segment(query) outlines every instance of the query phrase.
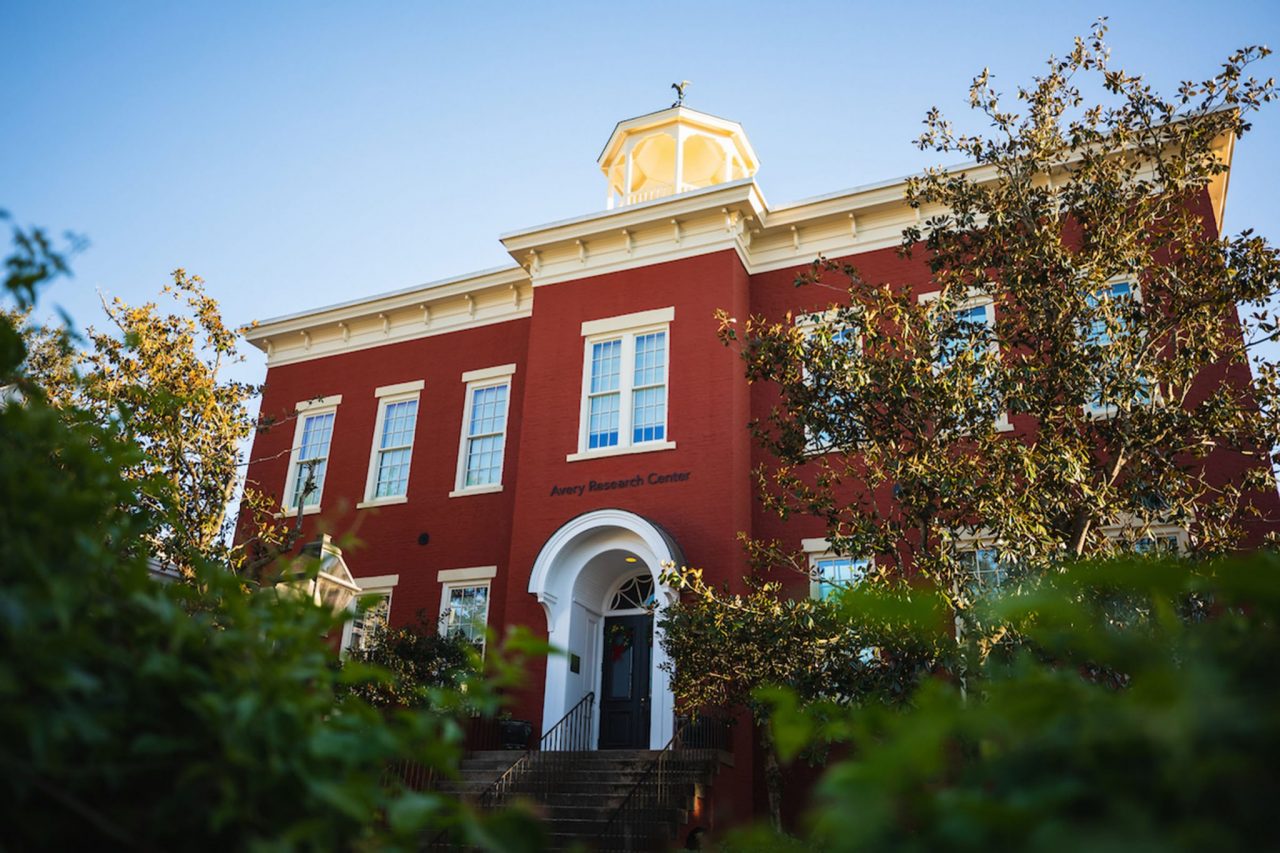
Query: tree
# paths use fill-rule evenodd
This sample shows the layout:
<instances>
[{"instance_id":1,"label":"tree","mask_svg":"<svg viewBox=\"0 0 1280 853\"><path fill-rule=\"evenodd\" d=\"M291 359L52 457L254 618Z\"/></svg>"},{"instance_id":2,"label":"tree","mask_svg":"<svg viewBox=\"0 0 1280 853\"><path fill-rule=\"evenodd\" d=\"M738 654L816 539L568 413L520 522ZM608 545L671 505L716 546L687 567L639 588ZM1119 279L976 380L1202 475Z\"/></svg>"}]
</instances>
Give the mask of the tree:
<instances>
[{"instance_id":1,"label":"tree","mask_svg":"<svg viewBox=\"0 0 1280 853\"><path fill-rule=\"evenodd\" d=\"M876 557L879 578L930 577L962 611L973 598L966 568L957 561L956 540L967 533L997 543L1005 560L1025 569L1133 545L1162 523L1185 527L1194 551L1219 554L1238 546L1263 494L1274 493L1271 450L1279 442L1276 371L1264 364L1249 378L1250 348L1275 338L1277 324L1269 309L1280 282L1280 254L1252 232L1218 239L1210 212L1210 191L1225 178L1224 148L1249 130L1249 113L1275 96L1274 85L1244 75L1268 50L1250 47L1231 56L1217 75L1163 99L1140 78L1110 67L1101 23L1016 95L1024 111L1006 109L986 70L973 81L969 101L993 128L990 136L957 134L936 109L929 112L920 147L973 159L964 169L931 169L907 183L906 198L924 220L904 233L901 254L927 263L937 298L923 299L907 285L865 281L853 266L820 259L798 285L842 279L848 299L834 305L815 327L753 316L740 326L725 316L721 334L726 343L740 342L750 380L775 384L780 402L755 432L777 463L757 473L766 502L777 511L812 513L824 519L833 548L846 554ZM1094 76L1107 101L1087 106L1081 86ZM1241 328L1237 305L1251 313Z\"/></svg>"},{"instance_id":2,"label":"tree","mask_svg":"<svg viewBox=\"0 0 1280 853\"><path fill-rule=\"evenodd\" d=\"M437 689L431 711L377 709L343 688L393 681L393 674L372 665L337 668L327 638L342 618L267 584L249 584L194 547L189 553L190 583L160 584L147 573L152 545L187 522L183 477L167 477L168 447L141 440L125 420L136 390L121 394L122 408L104 424L99 409L80 410L77 395L55 407L23 368L27 355L19 328L0 316L0 384L18 391L0 402L0 667L0 786L9 844L20 849L418 849L426 832L454 829L470 843L490 849L526 849L538 839L536 824L515 813L479 818L450 797L410 790L388 768L407 759L441 774L456 768L461 736L457 708L493 708L497 700L484 679ZM43 234L17 231L3 291L30 309L39 285L68 267ZM135 365L134 354L110 350L111 365ZM141 386L161 375L148 369L127 378ZM217 399L205 383L193 379L192 391Z\"/></svg>"},{"instance_id":3,"label":"tree","mask_svg":"<svg viewBox=\"0 0 1280 853\"><path fill-rule=\"evenodd\" d=\"M664 579L686 594L682 602L663 611L661 641L667 654L672 689L682 707L694 711L710 708L747 710L758 729L764 761L770 819L774 830L781 828L782 781L777 747L769 719L773 701L779 698L769 688L786 684L789 698L811 705L825 701L860 702L870 697L893 704L903 700L951 647L951 643L919 642L921 634L903 631L902 612L894 619L853 617L839 599L786 599L780 584L748 579L748 594L736 594L706 584L699 569L668 573ZM913 612L911 621L930 618L928 611ZM881 654L879 649L893 649L892 654Z\"/></svg>"},{"instance_id":4,"label":"tree","mask_svg":"<svg viewBox=\"0 0 1280 853\"><path fill-rule=\"evenodd\" d=\"M182 311L165 312L154 302L132 307L117 298L103 305L110 331L87 328L82 348L62 330L27 326L27 377L41 386L48 401L71 418L88 419L123 442L139 446L144 451L123 474L138 487L130 498L131 505L145 505L174 522L149 533L147 544L153 559L188 572L200 557L231 561L238 558L229 545L227 510L240 480L241 447L256 426L246 404L258 392L254 385L224 378L227 368L243 359L237 352L237 333L223 323L216 301L206 293L201 279L178 269L162 293L184 304ZM173 506L160 507L162 501L174 501Z\"/></svg>"},{"instance_id":5,"label":"tree","mask_svg":"<svg viewBox=\"0 0 1280 853\"><path fill-rule=\"evenodd\" d=\"M1280 443L1280 388L1275 367L1260 361L1250 377L1250 351L1277 336L1271 307L1280 283L1280 253L1249 231L1219 239L1210 204L1226 173L1224 151L1249 129L1250 113L1275 97L1274 81L1257 82L1246 70L1269 51L1253 46L1230 56L1219 73L1163 99L1138 77L1110 67L1103 21L1017 94L1021 112L1006 108L986 70L972 82L969 102L991 126L990 135L959 135L936 109L929 112L919 147L973 160L961 169L932 169L907 183L906 199L920 214L920 224L903 232L902 257L928 267L934 299L903 283L867 281L852 264L818 259L796 284L843 291L845 299L809 316L737 320L722 312L721 338L741 350L749 381L776 387L778 403L752 430L773 461L756 471L760 497L778 515L808 514L822 518L835 553L875 560L865 582L943 607L950 616L922 647L903 638L917 617L850 593L833 616L809 620L817 605L725 597L687 572L667 625L678 700L698 701L721 678L764 719L774 714L759 684L775 679L799 707L881 707L882 700L910 696L936 666L962 695L981 690L988 655L1019 641L1017 631L985 603L992 594L960 552L961 539L989 542L1000 550L999 573L1023 583L1082 558L1145 546L1157 526L1187 529L1190 549L1205 557L1241 546L1249 523L1276 524L1258 508L1275 502L1271 450ZM830 695L805 676L849 654L839 643L880 633L877 659L894 677ZM808 561L776 542L749 541L753 562L772 583L791 570L808 577ZM1106 102L1089 106L1083 92L1093 77Z\"/></svg>"},{"instance_id":6,"label":"tree","mask_svg":"<svg viewBox=\"0 0 1280 853\"><path fill-rule=\"evenodd\" d=\"M785 759L811 740L846 742L853 747L827 769L809 815L802 848L832 850L1249 850L1274 849L1280 841L1271 806L1280 790L1273 763L1280 746L1280 691L1271 674L1280 646L1280 562L1272 552L1200 562L1172 559L1092 558L993 595L979 605L1018 634L1019 643L1003 645L984 661L981 688L963 692L954 681L927 680L907 706L818 706L779 701L772 715ZM726 848L780 849L777 837L757 831ZM862 613L893 602L893 595L858 601Z\"/></svg>"}]
</instances>

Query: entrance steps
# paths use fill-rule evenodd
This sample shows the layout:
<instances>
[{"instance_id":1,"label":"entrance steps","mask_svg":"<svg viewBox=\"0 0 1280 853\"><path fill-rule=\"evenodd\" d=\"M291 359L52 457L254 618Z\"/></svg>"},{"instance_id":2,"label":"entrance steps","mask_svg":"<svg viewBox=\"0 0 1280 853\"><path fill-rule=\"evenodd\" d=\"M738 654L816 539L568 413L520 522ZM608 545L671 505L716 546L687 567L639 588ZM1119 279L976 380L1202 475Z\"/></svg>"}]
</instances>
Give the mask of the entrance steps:
<instances>
[{"instance_id":1,"label":"entrance steps","mask_svg":"<svg viewBox=\"0 0 1280 853\"><path fill-rule=\"evenodd\" d=\"M657 750L605 750L557 753L554 771L546 773L535 767L520 778L507 802L522 801L541 817L548 831L549 850L585 849L662 850L678 847L676 833L689 821L697 786L709 786L720 765L721 754L711 750L676 751L667 756L661 782L669 787L664 807L628 812L629 822L642 824L621 833L612 830L611 837L626 836L625 841L599 845L599 837L622 802L641 784L641 788L656 788L660 779L648 772L659 754ZM439 781L436 789L474 803L525 753L507 752L476 752L462 760L459 778Z\"/></svg>"}]
</instances>

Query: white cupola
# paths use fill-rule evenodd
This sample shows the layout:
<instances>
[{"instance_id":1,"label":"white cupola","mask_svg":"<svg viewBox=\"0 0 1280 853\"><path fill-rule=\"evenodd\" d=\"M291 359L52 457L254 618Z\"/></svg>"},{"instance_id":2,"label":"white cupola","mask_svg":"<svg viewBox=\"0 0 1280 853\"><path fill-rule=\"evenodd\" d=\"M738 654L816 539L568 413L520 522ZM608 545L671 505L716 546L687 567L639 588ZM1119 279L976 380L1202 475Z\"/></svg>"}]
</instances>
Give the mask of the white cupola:
<instances>
[{"instance_id":1,"label":"white cupola","mask_svg":"<svg viewBox=\"0 0 1280 853\"><path fill-rule=\"evenodd\" d=\"M608 209L653 200L752 176L758 171L758 160L740 124L688 108L679 103L670 108L621 122L615 128L598 161L608 183L607 205Z\"/></svg>"}]
</instances>

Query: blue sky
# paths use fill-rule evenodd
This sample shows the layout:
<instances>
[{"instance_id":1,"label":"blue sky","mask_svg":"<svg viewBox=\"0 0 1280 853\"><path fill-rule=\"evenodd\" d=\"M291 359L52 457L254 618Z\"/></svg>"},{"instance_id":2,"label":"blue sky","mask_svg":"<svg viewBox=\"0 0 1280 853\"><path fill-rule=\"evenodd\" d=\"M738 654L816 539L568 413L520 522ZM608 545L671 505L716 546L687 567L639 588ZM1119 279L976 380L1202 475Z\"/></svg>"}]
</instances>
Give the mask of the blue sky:
<instances>
[{"instance_id":1,"label":"blue sky","mask_svg":"<svg viewBox=\"0 0 1280 853\"><path fill-rule=\"evenodd\" d=\"M690 79L689 105L743 122L763 165L757 179L773 204L903 175L937 161L911 145L926 109L937 103L965 129L982 129L964 107L970 76L989 65L1006 91L1029 79L1051 52L1063 53L1098 15L1109 15L1114 62L1170 90L1180 78L1208 76L1232 49L1248 43L1280 43L1280 2L878 3L370 3L33 2L0 0L0 75L8 84L0 121L0 205L22 223L82 233L92 245L74 261L76 276L46 294L82 324L99 320L98 291L134 302L153 298L176 266L203 276L231 322L241 323L507 263L498 234L603 208L604 184L594 162L615 121L670 105L670 82ZM1280 108L1273 104L1238 148L1228 201L1227 228L1251 227L1280 240ZM253 350L243 378L261 379L262 358ZM1272 57L1259 73L1280 76L1280 57Z\"/></svg>"}]
</instances>

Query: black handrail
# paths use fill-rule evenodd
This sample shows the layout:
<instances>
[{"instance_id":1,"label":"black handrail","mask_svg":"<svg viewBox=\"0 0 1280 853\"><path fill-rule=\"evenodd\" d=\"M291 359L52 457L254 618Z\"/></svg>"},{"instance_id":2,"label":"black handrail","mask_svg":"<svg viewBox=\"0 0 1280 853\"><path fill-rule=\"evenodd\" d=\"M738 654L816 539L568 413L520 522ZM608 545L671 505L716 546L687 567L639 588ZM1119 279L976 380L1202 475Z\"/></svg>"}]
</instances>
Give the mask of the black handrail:
<instances>
[{"instance_id":1,"label":"black handrail","mask_svg":"<svg viewBox=\"0 0 1280 853\"><path fill-rule=\"evenodd\" d=\"M517 793L530 795L537 799L548 792L552 784L562 776L563 765L567 762L564 753L590 750L593 722L594 692L589 692L552 727L544 734L537 744L530 749L479 796L477 803L482 808L491 808L503 805L510 794Z\"/></svg>"},{"instance_id":2,"label":"black handrail","mask_svg":"<svg viewBox=\"0 0 1280 853\"><path fill-rule=\"evenodd\" d=\"M628 851L665 848L671 842L660 834L670 825L665 812L680 804L680 796L686 796L714 752L729 751L729 720L703 715L678 720L677 731L645 770L611 815L609 820L597 837L593 848L599 851Z\"/></svg>"}]
</instances>

